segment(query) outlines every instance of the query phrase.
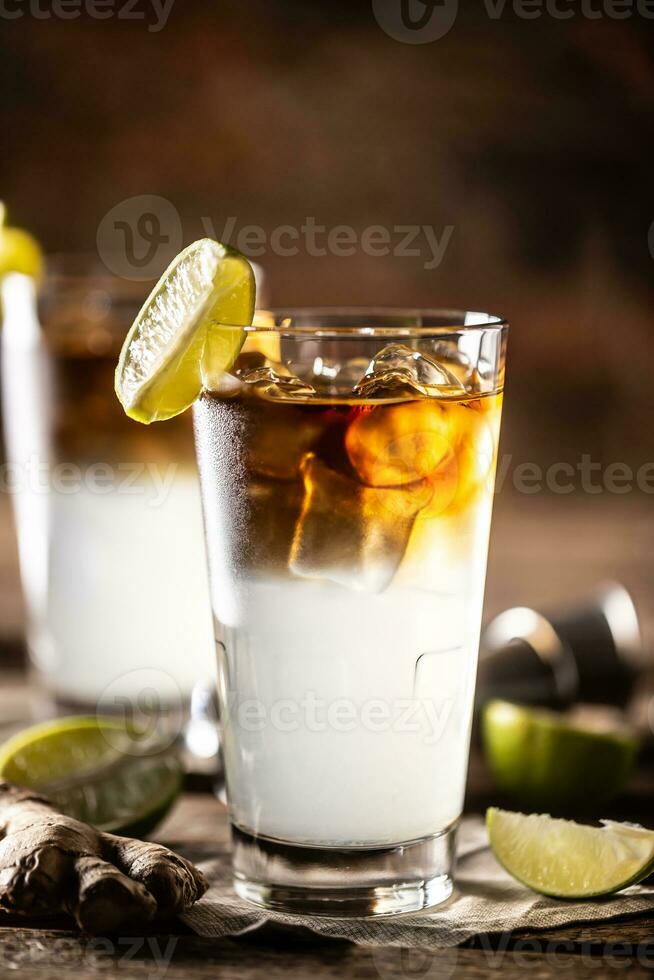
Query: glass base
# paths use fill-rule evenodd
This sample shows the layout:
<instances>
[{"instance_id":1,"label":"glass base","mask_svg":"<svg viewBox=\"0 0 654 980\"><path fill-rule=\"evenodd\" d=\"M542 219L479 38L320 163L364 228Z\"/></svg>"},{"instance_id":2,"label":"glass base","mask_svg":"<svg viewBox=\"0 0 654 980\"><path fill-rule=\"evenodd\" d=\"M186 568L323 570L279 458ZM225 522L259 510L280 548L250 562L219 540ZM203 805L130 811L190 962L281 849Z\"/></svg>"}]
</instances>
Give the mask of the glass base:
<instances>
[{"instance_id":1,"label":"glass base","mask_svg":"<svg viewBox=\"0 0 654 980\"><path fill-rule=\"evenodd\" d=\"M437 835L385 848L321 848L291 844L251 835L233 826L234 862L234 889L240 897L263 907L289 913L341 917L383 916L416 911L435 906L447 900L452 895L456 829L455 824Z\"/></svg>"}]
</instances>

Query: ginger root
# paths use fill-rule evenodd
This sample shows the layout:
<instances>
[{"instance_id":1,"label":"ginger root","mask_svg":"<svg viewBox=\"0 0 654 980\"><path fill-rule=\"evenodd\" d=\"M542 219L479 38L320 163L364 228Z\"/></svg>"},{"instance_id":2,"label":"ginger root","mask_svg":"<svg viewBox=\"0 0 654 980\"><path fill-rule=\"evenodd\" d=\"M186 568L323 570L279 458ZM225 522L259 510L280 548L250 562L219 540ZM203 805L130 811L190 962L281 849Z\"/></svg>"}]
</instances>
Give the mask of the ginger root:
<instances>
[{"instance_id":1,"label":"ginger root","mask_svg":"<svg viewBox=\"0 0 654 980\"><path fill-rule=\"evenodd\" d=\"M127 925L143 924L158 916L167 916L188 908L202 896L208 887L203 874L189 862L161 845L107 834L61 813L46 799L31 791L0 781L0 910L32 916L64 912L72 914L81 929L94 934L114 931Z\"/></svg>"}]
</instances>

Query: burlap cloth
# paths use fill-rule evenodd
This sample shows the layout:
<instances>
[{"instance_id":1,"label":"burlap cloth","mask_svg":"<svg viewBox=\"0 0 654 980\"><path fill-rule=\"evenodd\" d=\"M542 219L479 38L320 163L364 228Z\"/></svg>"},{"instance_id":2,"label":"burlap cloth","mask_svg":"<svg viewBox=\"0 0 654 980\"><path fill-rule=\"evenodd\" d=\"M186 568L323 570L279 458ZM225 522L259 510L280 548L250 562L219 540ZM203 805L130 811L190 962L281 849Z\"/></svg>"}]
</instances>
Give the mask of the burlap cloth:
<instances>
[{"instance_id":1,"label":"burlap cloth","mask_svg":"<svg viewBox=\"0 0 654 980\"><path fill-rule=\"evenodd\" d=\"M268 924L304 927L322 936L348 940L367 946L413 946L437 949L455 946L476 935L525 929L532 931L574 923L587 923L654 910L654 885L633 886L607 899L587 902L556 901L537 895L515 881L498 865L488 847L484 825L479 818L466 818L460 827L455 893L448 902L432 910L371 919L351 919L290 915L261 909L237 897L232 890L229 846L224 845L210 857L188 854L203 869L211 884L207 895L182 918L198 934L205 937L222 937L242 934Z\"/></svg>"}]
</instances>

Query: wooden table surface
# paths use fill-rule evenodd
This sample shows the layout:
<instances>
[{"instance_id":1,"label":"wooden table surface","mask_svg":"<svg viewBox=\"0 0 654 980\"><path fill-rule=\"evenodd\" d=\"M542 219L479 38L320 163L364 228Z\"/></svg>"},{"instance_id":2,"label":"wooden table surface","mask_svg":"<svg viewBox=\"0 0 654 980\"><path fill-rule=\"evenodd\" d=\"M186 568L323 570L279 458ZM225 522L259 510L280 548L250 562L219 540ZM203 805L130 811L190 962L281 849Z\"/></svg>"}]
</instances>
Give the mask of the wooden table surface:
<instances>
[{"instance_id":1,"label":"wooden table surface","mask_svg":"<svg viewBox=\"0 0 654 980\"><path fill-rule=\"evenodd\" d=\"M605 924L565 927L545 932L506 934L479 937L459 948L440 951L406 950L389 947L370 949L344 942L324 939L302 930L263 929L235 939L208 940L196 936L180 923L177 927L96 938L81 935L67 922L25 922L0 914L0 977L10 976L14 969L22 979L74 976L81 980L98 977L135 978L199 978L215 976L225 980L272 980L276 977L301 980L331 980L336 977L360 980L440 980L501 975L508 980L528 976L536 980L564 976L601 979L626 972L638 977L654 969L654 916L638 916ZM222 805L208 794L186 794L156 837L180 850L198 841L204 844L225 833L226 816Z\"/></svg>"},{"instance_id":2,"label":"wooden table surface","mask_svg":"<svg viewBox=\"0 0 654 980\"><path fill-rule=\"evenodd\" d=\"M644 976L654 970L654 914L598 925L567 927L545 932L480 937L461 947L436 953L388 948L373 950L338 941L327 941L305 932L265 929L237 939L211 941L197 937L181 925L164 931L90 939L77 933L68 921L27 922L0 915L0 978L74 977L165 978L219 977L223 980L249 980L354 978L358 980L439 980L498 976L536 980L558 977L601 978L618 975ZM635 595L648 647L653 650L654 605L651 601L651 584L654 579L654 529L649 498L587 497L502 497L498 500L489 568L487 615L513 604L551 604L576 597L605 577L622 580ZM185 795L160 831L157 838L180 849L197 841L208 843L225 828L225 810L208 792ZM0 641L11 643L21 625L21 611L11 539L0 506ZM16 666L0 671L0 725L15 726L29 714L30 691ZM620 815L644 820L652 809L650 825L654 825L652 779L646 767L620 805ZM482 809L493 790L477 757L473 758L468 798L469 809Z\"/></svg>"}]
</instances>

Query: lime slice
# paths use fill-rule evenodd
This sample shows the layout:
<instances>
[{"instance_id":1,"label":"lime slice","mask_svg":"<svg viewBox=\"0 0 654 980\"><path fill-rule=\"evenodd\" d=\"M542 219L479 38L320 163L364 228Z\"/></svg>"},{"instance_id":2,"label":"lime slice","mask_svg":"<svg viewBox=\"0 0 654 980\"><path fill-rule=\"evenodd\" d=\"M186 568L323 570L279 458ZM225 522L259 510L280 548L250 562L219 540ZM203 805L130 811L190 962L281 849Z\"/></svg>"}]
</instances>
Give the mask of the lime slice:
<instances>
[{"instance_id":1,"label":"lime slice","mask_svg":"<svg viewBox=\"0 0 654 980\"><path fill-rule=\"evenodd\" d=\"M46 796L64 812L105 831L133 836L145 835L154 828L168 811L179 794L182 783L182 768L176 751L168 747L163 749L130 731L121 723L110 718L78 717L51 721L22 731L0 747L0 778L35 790Z\"/></svg>"},{"instance_id":2,"label":"lime slice","mask_svg":"<svg viewBox=\"0 0 654 980\"><path fill-rule=\"evenodd\" d=\"M176 257L151 293L137 317L124 342L116 372L115 385L118 398L129 416L146 424L180 414L196 400L203 388L203 378L210 387L215 378L232 366L245 338L245 331L231 325L246 326L251 324L255 301L255 283L253 270L245 258L232 249L209 239L202 239L189 246Z\"/></svg>"},{"instance_id":3,"label":"lime slice","mask_svg":"<svg viewBox=\"0 0 654 980\"><path fill-rule=\"evenodd\" d=\"M5 224L6 212L5 206L0 201L0 276L13 272L21 273L38 279L42 271L43 260L41 250L35 238L22 229L9 227Z\"/></svg>"},{"instance_id":4,"label":"lime slice","mask_svg":"<svg viewBox=\"0 0 654 980\"><path fill-rule=\"evenodd\" d=\"M633 772L638 749L638 740L626 730L621 730L621 721L600 710L580 716L559 714L543 709L528 708L497 700L486 705L482 718L482 736L485 753L499 788L526 809L545 810L559 814L591 813L621 792Z\"/></svg>"},{"instance_id":5,"label":"lime slice","mask_svg":"<svg viewBox=\"0 0 654 980\"><path fill-rule=\"evenodd\" d=\"M556 898L581 899L610 894L642 880L649 875L654 867L654 832L614 822L598 828L537 814L526 815L490 807L487 812L486 819L492 851L499 862L512 876L535 891Z\"/></svg>"}]
</instances>

